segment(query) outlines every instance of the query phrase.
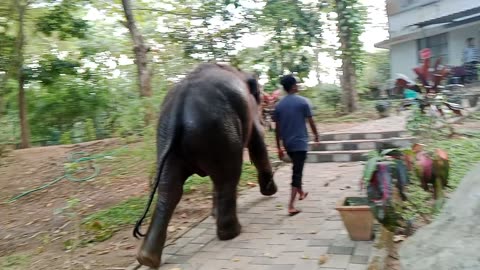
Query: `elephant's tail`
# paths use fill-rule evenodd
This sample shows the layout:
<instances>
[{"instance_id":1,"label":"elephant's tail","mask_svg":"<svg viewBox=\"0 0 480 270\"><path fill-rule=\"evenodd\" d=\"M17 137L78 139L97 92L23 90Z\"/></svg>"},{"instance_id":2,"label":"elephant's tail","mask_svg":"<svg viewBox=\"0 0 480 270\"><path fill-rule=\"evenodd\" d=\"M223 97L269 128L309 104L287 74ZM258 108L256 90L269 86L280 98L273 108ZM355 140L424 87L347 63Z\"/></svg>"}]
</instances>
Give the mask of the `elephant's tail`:
<instances>
[{"instance_id":1,"label":"elephant's tail","mask_svg":"<svg viewBox=\"0 0 480 270\"><path fill-rule=\"evenodd\" d=\"M140 228L144 219L146 218L155 195L155 193L158 188L162 172L168 155L171 149L174 142L175 135L177 132L176 117L178 114L174 113L170 113L166 120L169 121L165 124L168 126L164 129L167 130L172 134L165 134L163 138L167 138L165 145L161 154L159 155L157 171L155 178L154 186L150 194L149 199L146 206L143 214L141 218L137 221L133 231L133 236L138 239L146 235L140 232ZM178 103L182 99L177 96L176 103ZM161 124L159 124L158 132L162 132L160 130ZM178 106L178 104L173 105L174 108Z\"/></svg>"}]
</instances>

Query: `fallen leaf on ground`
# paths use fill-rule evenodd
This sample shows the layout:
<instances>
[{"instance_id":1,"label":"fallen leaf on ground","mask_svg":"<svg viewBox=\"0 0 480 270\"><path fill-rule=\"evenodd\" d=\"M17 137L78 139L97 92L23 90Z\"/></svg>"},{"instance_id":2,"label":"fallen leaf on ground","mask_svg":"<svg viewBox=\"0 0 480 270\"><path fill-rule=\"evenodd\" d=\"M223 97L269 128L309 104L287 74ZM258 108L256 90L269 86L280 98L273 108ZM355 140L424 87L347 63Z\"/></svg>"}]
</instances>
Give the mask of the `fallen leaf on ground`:
<instances>
[{"instance_id":1,"label":"fallen leaf on ground","mask_svg":"<svg viewBox=\"0 0 480 270\"><path fill-rule=\"evenodd\" d=\"M326 263L328 261L329 257L327 255L323 255L321 256L320 256L319 260L319 264L322 265Z\"/></svg>"},{"instance_id":2,"label":"fallen leaf on ground","mask_svg":"<svg viewBox=\"0 0 480 270\"><path fill-rule=\"evenodd\" d=\"M247 185L250 187L256 187L257 185L257 184L252 182L248 182Z\"/></svg>"},{"instance_id":3,"label":"fallen leaf on ground","mask_svg":"<svg viewBox=\"0 0 480 270\"><path fill-rule=\"evenodd\" d=\"M184 213L179 217L183 218L187 218L188 217L186 213Z\"/></svg>"},{"instance_id":4,"label":"fallen leaf on ground","mask_svg":"<svg viewBox=\"0 0 480 270\"><path fill-rule=\"evenodd\" d=\"M235 258L231 260L234 262L239 262L241 260L237 258Z\"/></svg>"},{"instance_id":5,"label":"fallen leaf on ground","mask_svg":"<svg viewBox=\"0 0 480 270\"><path fill-rule=\"evenodd\" d=\"M167 231L170 233L177 231L175 230L177 229L173 226L168 226Z\"/></svg>"},{"instance_id":6,"label":"fallen leaf on ground","mask_svg":"<svg viewBox=\"0 0 480 270\"><path fill-rule=\"evenodd\" d=\"M110 253L110 250L105 250L101 251L95 254L100 255L104 255Z\"/></svg>"},{"instance_id":7,"label":"fallen leaf on ground","mask_svg":"<svg viewBox=\"0 0 480 270\"><path fill-rule=\"evenodd\" d=\"M303 256L300 258L305 259L309 259L309 256L305 255L301 255Z\"/></svg>"},{"instance_id":8,"label":"fallen leaf on ground","mask_svg":"<svg viewBox=\"0 0 480 270\"><path fill-rule=\"evenodd\" d=\"M393 237L393 241L396 243L406 240L406 236L404 235L396 235Z\"/></svg>"}]
</instances>

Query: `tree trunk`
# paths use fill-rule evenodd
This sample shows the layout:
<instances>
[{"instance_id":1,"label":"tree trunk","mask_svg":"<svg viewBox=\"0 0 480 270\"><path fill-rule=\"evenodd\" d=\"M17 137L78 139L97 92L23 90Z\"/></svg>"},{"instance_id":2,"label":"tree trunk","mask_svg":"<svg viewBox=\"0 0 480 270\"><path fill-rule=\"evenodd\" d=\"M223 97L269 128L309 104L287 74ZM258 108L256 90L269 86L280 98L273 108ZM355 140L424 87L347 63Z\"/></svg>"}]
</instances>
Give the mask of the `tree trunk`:
<instances>
[{"instance_id":1,"label":"tree trunk","mask_svg":"<svg viewBox=\"0 0 480 270\"><path fill-rule=\"evenodd\" d=\"M346 113L350 113L355 112L358 108L358 96L357 92L355 88L356 82L356 77L355 72L351 58L347 56L342 59L342 67L341 84L343 92L342 96L343 112Z\"/></svg>"},{"instance_id":2,"label":"tree trunk","mask_svg":"<svg viewBox=\"0 0 480 270\"><path fill-rule=\"evenodd\" d=\"M25 92L24 85L24 77L23 70L24 58L23 54L24 42L24 19L26 8L26 4L21 3L21 1L15 1L17 5L18 17L18 31L16 48L17 56L16 56L18 88L19 92L18 96L19 112L21 132L21 139L20 148L30 148L30 131L27 116L28 116L27 111Z\"/></svg>"},{"instance_id":3,"label":"tree trunk","mask_svg":"<svg viewBox=\"0 0 480 270\"><path fill-rule=\"evenodd\" d=\"M340 0L336 0L337 22L337 27L340 39L340 49L342 52L342 75L340 76L340 80L343 93L342 96L342 109L343 113L350 113L355 112L358 108L358 95L356 91L356 75L354 66L351 55L344 54L349 45L350 29L343 30L340 25L340 21L345 19L342 12L339 7Z\"/></svg>"},{"instance_id":4,"label":"tree trunk","mask_svg":"<svg viewBox=\"0 0 480 270\"><path fill-rule=\"evenodd\" d=\"M148 59L147 54L149 50L149 47L145 45L143 37L136 25L135 19L134 19L130 0L122 0L122 3L125 15L127 21L124 25L128 28L131 35L134 46L133 50L135 55L135 61L137 68L139 89L140 93L140 97L149 99L152 95L151 80L151 72L148 68ZM152 122L153 118L153 109L148 99L147 104L145 119L145 124L148 125Z\"/></svg>"}]
</instances>

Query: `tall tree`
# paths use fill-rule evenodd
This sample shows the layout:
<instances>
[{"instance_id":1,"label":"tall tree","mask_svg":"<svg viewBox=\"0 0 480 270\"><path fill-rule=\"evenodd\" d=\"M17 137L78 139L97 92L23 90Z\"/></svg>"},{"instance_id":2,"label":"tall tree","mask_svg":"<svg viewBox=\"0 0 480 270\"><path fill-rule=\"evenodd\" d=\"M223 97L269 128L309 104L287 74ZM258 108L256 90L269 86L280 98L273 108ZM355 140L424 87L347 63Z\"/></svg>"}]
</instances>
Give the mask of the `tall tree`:
<instances>
[{"instance_id":1,"label":"tall tree","mask_svg":"<svg viewBox=\"0 0 480 270\"><path fill-rule=\"evenodd\" d=\"M271 37L263 47L263 52L259 57L259 62L267 63L269 67L268 71L269 83L266 87L271 89L276 87L278 77L282 75L286 72L292 72L296 73L301 77L305 77L309 74L312 64L312 55L308 52L322 44L322 23L320 19L321 10L325 7L320 3L305 3L301 1L293 0L268 0L258 20L259 29Z\"/></svg>"},{"instance_id":2,"label":"tall tree","mask_svg":"<svg viewBox=\"0 0 480 270\"><path fill-rule=\"evenodd\" d=\"M182 4L181 12L169 12L168 26L175 30L169 33L169 38L174 42L178 43L184 49L185 57L207 61L215 60L216 61L235 62L235 51L240 39L243 35L251 30L255 23L253 13L258 10L255 8L244 6L237 0L227 0L223 1L209 0L204 0L200 1L190 1Z\"/></svg>"},{"instance_id":3,"label":"tall tree","mask_svg":"<svg viewBox=\"0 0 480 270\"><path fill-rule=\"evenodd\" d=\"M24 56L25 34L24 30L25 16L26 10L30 2L26 1L18 0L12 0L15 4L16 9L18 17L18 28L16 40L16 56L15 67L16 75L18 86L18 99L19 113L21 133L21 137L20 148L26 148L30 147L30 132L28 120L27 107L25 95L25 90L24 85L25 79L23 70L24 68Z\"/></svg>"},{"instance_id":4,"label":"tall tree","mask_svg":"<svg viewBox=\"0 0 480 270\"><path fill-rule=\"evenodd\" d=\"M358 94L356 90L356 86L357 74L361 71L362 65L362 44L359 39L360 36L364 30L365 12L364 8L359 4L359 0L335 0L335 7L337 15L337 23L340 46L342 65L341 85L343 90L342 99L342 109L344 113L352 113L358 109Z\"/></svg>"},{"instance_id":5,"label":"tall tree","mask_svg":"<svg viewBox=\"0 0 480 270\"><path fill-rule=\"evenodd\" d=\"M13 61L13 68L10 77L16 80L18 85L18 102L21 138L20 143L20 148L26 148L30 147L30 129L28 119L27 102L26 98L25 83L28 78L28 74L26 73L25 60L26 31L25 27L26 23L26 12L32 7L34 3L45 4L39 8L45 8L47 12L38 19L36 26L39 31L48 35L55 31L59 33L59 38L64 39L68 37L81 37L85 34L86 24L83 20L73 18L72 13L79 5L78 1L70 0L65 0L58 3L52 3L52 1L16 0L12 0L12 5L17 16L16 21L17 28L16 34L15 57Z\"/></svg>"},{"instance_id":6,"label":"tall tree","mask_svg":"<svg viewBox=\"0 0 480 270\"><path fill-rule=\"evenodd\" d=\"M140 93L140 98L148 98L152 97L151 79L152 75L152 71L148 67L148 58L147 54L151 48L145 44L144 39L138 28L133 14L131 2L130 0L122 0L122 4L125 15L126 20L127 20L124 24L128 29L132 38L134 55L135 55L135 62L137 67L138 77L138 81ZM146 125L150 124L154 118L153 111L151 104L148 102L145 118Z\"/></svg>"}]
</instances>

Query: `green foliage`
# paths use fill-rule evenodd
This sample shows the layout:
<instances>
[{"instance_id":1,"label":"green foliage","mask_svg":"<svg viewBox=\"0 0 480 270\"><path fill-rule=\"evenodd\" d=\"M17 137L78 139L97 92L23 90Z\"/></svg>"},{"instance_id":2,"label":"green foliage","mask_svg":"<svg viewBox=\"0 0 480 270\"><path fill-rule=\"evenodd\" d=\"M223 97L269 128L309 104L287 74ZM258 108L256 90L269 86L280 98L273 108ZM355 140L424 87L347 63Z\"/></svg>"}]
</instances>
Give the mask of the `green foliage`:
<instances>
[{"instance_id":1,"label":"green foliage","mask_svg":"<svg viewBox=\"0 0 480 270\"><path fill-rule=\"evenodd\" d=\"M439 148L448 150L448 156L450 164L449 181L449 185L455 188L461 181L467 172L471 170L473 166L480 162L480 138L459 138L461 139L439 140L435 141L426 146L428 150L432 150Z\"/></svg>"},{"instance_id":2,"label":"green foliage","mask_svg":"<svg viewBox=\"0 0 480 270\"><path fill-rule=\"evenodd\" d=\"M323 6L319 4L290 0L268 0L264 8L263 12L258 18L259 29L273 36L260 50L260 54L257 55L257 63L265 64L268 68L267 74L269 79L266 89L271 90L275 89L278 83L278 77L288 72L297 74L301 78L307 77L312 65L312 57L307 53L306 48L315 48L321 45L322 41L322 25L320 17Z\"/></svg>"},{"instance_id":3,"label":"green foliage","mask_svg":"<svg viewBox=\"0 0 480 270\"><path fill-rule=\"evenodd\" d=\"M71 144L72 142L72 136L71 131L67 131L63 133L60 138L60 144Z\"/></svg>"},{"instance_id":4,"label":"green foliage","mask_svg":"<svg viewBox=\"0 0 480 270\"><path fill-rule=\"evenodd\" d=\"M322 87L320 91L320 97L324 100L325 104L331 107L336 111L338 110L338 106L340 105L341 101L341 97L342 93L341 92L341 88L335 85L326 85Z\"/></svg>"},{"instance_id":5,"label":"green foliage","mask_svg":"<svg viewBox=\"0 0 480 270\"><path fill-rule=\"evenodd\" d=\"M113 233L119 230L122 226L135 224L138 218L143 212L147 201L147 197L141 197L139 198L132 198L106 209L99 211L84 218L82 224L83 229L90 234L87 238L86 242L96 242L103 241L111 237Z\"/></svg>"},{"instance_id":6,"label":"green foliage","mask_svg":"<svg viewBox=\"0 0 480 270\"><path fill-rule=\"evenodd\" d=\"M361 75L358 80L358 83L360 90L365 91L369 89L378 88L383 87L385 83L390 77L390 63L389 52L386 50L381 50L383 51L369 52L365 53L363 57L365 65Z\"/></svg>"},{"instance_id":7,"label":"green foliage","mask_svg":"<svg viewBox=\"0 0 480 270\"><path fill-rule=\"evenodd\" d=\"M48 86L54 83L58 80L60 76L69 75L79 76L76 70L80 65L77 61L69 60L65 60L59 59L57 55L44 55L39 62L39 66L35 68L29 68L24 70L24 74L27 82L29 81L38 80L44 85Z\"/></svg>"},{"instance_id":8,"label":"green foliage","mask_svg":"<svg viewBox=\"0 0 480 270\"><path fill-rule=\"evenodd\" d=\"M91 141L96 139L96 136L94 124L92 119L87 119L85 123L85 136L86 140Z\"/></svg>"},{"instance_id":9,"label":"green foliage","mask_svg":"<svg viewBox=\"0 0 480 270\"><path fill-rule=\"evenodd\" d=\"M430 202L432 195L420 187L418 179L416 179L412 173L411 177L416 184L409 185L408 190L408 200L403 202L398 202L394 205L396 210L404 221L409 221L417 219L422 216L426 216L431 215L433 210L432 206Z\"/></svg>"},{"instance_id":10,"label":"green foliage","mask_svg":"<svg viewBox=\"0 0 480 270\"><path fill-rule=\"evenodd\" d=\"M451 125L442 119L429 115L425 113L421 113L421 110L415 104L412 112L407 120L407 130L412 133L412 135L422 138L427 141L433 140L444 139L451 135ZM439 123L443 123L448 127L439 128L435 128L435 124ZM424 109L427 110L428 108Z\"/></svg>"},{"instance_id":11,"label":"green foliage","mask_svg":"<svg viewBox=\"0 0 480 270\"><path fill-rule=\"evenodd\" d=\"M181 2L182 8L185 12L178 16L175 16L169 21L175 30L168 33L169 38L182 46L185 56L196 59L207 60L226 61L230 62L234 56L233 52L241 36L251 28L252 24L248 22L247 17L251 19L253 15L254 10L235 1L235 5L227 2L207 0L194 3ZM220 18L223 20L221 26L213 21ZM200 23L185 23L185 17L191 21L202 22ZM201 30L206 27L210 28L208 31ZM235 17L235 13L240 15Z\"/></svg>"},{"instance_id":12,"label":"green foliage","mask_svg":"<svg viewBox=\"0 0 480 270\"><path fill-rule=\"evenodd\" d=\"M88 25L86 21L82 19L75 18L74 13L84 4L89 1L85 0L64 0L59 3L47 6L48 10L46 14L38 19L37 24L37 29L48 36L51 36L53 32L58 32L60 40L64 40L68 38L85 38L88 29Z\"/></svg>"},{"instance_id":13,"label":"green foliage","mask_svg":"<svg viewBox=\"0 0 480 270\"><path fill-rule=\"evenodd\" d=\"M336 5L337 17L339 32L338 31L339 36L345 38L346 42L345 46L341 47L342 57L346 58L347 57L351 59L358 75L362 70L364 65L363 58L363 45L359 38L364 31L364 26L366 22L366 8L361 4L359 0L336 0Z\"/></svg>"},{"instance_id":14,"label":"green foliage","mask_svg":"<svg viewBox=\"0 0 480 270\"><path fill-rule=\"evenodd\" d=\"M50 138L55 131L65 132L73 129L76 123L85 121L96 118L101 112L109 109L108 91L103 84L101 80L86 81L74 76L63 75L51 84L40 88L39 91L31 92L29 96L29 108L31 115L30 119L32 131L38 136Z\"/></svg>"}]
</instances>

